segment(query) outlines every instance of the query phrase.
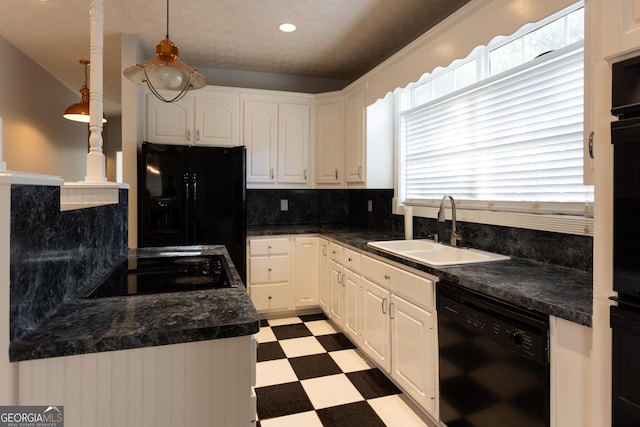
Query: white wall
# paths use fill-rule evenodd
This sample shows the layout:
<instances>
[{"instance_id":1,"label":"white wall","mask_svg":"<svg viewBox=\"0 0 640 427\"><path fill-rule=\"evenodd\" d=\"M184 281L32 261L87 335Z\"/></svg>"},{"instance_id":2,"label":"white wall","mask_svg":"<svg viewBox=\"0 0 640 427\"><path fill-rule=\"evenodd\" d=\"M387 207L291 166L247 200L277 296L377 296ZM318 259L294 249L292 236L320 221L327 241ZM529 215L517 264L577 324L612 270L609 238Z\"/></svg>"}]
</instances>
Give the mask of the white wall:
<instances>
[{"instance_id":1,"label":"white wall","mask_svg":"<svg viewBox=\"0 0 640 427\"><path fill-rule=\"evenodd\" d=\"M45 70L0 36L0 115L3 119L3 158L9 170L60 176L67 181L82 181L86 174L86 155L88 148L88 125L67 120L62 117L65 108L80 101L80 91L75 92L64 85ZM82 67L78 63L78 73L83 73Z\"/></svg>"}]
</instances>

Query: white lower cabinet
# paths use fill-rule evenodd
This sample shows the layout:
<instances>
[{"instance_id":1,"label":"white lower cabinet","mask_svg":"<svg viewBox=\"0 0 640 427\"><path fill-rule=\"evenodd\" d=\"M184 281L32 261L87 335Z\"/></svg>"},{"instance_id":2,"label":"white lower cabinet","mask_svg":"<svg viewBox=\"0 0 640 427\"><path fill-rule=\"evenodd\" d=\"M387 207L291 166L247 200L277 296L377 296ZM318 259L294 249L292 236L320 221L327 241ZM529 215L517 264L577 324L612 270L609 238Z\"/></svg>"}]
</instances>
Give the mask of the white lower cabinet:
<instances>
[{"instance_id":1,"label":"white lower cabinet","mask_svg":"<svg viewBox=\"0 0 640 427\"><path fill-rule=\"evenodd\" d=\"M291 309L291 292L290 275L291 263L289 254L290 250L289 236L274 236L267 238L260 238L250 239L248 243L248 290L254 305L259 312L270 312L285 311Z\"/></svg>"},{"instance_id":2,"label":"white lower cabinet","mask_svg":"<svg viewBox=\"0 0 640 427\"><path fill-rule=\"evenodd\" d=\"M438 419L438 356L435 311L435 293L434 280L430 279L368 256L362 256L362 276L363 289L361 335L362 342L361 347L372 360L388 373L397 384L435 419Z\"/></svg>"},{"instance_id":3,"label":"white lower cabinet","mask_svg":"<svg viewBox=\"0 0 640 427\"><path fill-rule=\"evenodd\" d=\"M316 237L295 237L293 258L294 262L294 301L295 307L302 307L317 306L319 303L319 294L320 272L319 263L320 243L320 239Z\"/></svg>"},{"instance_id":4,"label":"white lower cabinet","mask_svg":"<svg viewBox=\"0 0 640 427\"><path fill-rule=\"evenodd\" d=\"M361 312L361 307L360 309L362 288L360 275L350 270L345 268L345 273L343 278L344 286L344 331L355 344L360 344L361 338L360 334Z\"/></svg>"},{"instance_id":5,"label":"white lower cabinet","mask_svg":"<svg viewBox=\"0 0 640 427\"><path fill-rule=\"evenodd\" d=\"M396 381L412 398L433 415L437 414L436 401L438 379L436 375L437 355L436 326L434 314L413 304L401 297L392 294L390 307L391 321L391 343L392 376Z\"/></svg>"},{"instance_id":6,"label":"white lower cabinet","mask_svg":"<svg viewBox=\"0 0 640 427\"><path fill-rule=\"evenodd\" d=\"M344 325L344 309L345 291L343 266L334 260L329 260L329 274L330 296L329 313L330 317L338 326L343 327Z\"/></svg>"},{"instance_id":7,"label":"white lower cabinet","mask_svg":"<svg viewBox=\"0 0 640 427\"><path fill-rule=\"evenodd\" d=\"M389 373L391 369L391 336L390 331L391 319L388 312L391 294L388 290L377 285L366 278L363 278L362 321L362 348L369 357L382 368Z\"/></svg>"},{"instance_id":8,"label":"white lower cabinet","mask_svg":"<svg viewBox=\"0 0 640 427\"><path fill-rule=\"evenodd\" d=\"M330 296L330 289L329 285L330 281L329 250L329 242L325 239L319 238L319 244L320 248L319 257L319 304L325 315L329 316Z\"/></svg>"}]
</instances>

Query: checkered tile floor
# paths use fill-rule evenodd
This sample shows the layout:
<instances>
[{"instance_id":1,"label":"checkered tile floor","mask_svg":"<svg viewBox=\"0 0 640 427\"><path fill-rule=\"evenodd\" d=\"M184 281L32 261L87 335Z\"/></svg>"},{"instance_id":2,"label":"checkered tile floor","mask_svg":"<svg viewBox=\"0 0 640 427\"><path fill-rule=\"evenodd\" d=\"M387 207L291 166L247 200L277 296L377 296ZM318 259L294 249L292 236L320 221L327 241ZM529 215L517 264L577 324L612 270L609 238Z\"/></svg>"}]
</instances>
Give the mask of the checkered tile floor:
<instances>
[{"instance_id":1,"label":"checkered tile floor","mask_svg":"<svg viewBox=\"0 0 640 427\"><path fill-rule=\"evenodd\" d=\"M323 314L263 320L258 334L257 385L256 383L258 425L262 427L333 427L364 426L368 427L387 426L393 427L430 426L423 415L413 410L404 395L385 375L366 360L344 334L337 332Z\"/></svg>"}]
</instances>

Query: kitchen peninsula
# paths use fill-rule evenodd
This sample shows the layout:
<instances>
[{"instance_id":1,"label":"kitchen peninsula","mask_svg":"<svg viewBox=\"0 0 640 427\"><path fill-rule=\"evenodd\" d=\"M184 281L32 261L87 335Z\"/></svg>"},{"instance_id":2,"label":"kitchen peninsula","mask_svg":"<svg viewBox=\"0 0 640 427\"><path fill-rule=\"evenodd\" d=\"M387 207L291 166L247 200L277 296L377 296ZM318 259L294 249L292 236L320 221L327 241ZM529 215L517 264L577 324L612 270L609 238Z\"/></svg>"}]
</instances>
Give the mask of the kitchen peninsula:
<instances>
[{"instance_id":1,"label":"kitchen peninsula","mask_svg":"<svg viewBox=\"0 0 640 427\"><path fill-rule=\"evenodd\" d=\"M61 180L44 177L18 178L10 174L0 185L0 193L11 210L9 217L0 221L7 228L5 246L10 263L6 276L1 276L2 301L10 301L10 314L2 325L10 334L10 344L6 350L11 360L2 365L5 401L19 405L53 404L65 407L65 426L132 425L249 426L255 417L255 397L251 394L255 379L255 343L251 336L259 330L258 316L235 269L228 268L233 280L241 284L237 287L158 294L104 298L83 298L89 291L99 285L118 262L127 258L127 188L120 188L117 203L83 209L60 211ZM224 246L189 247L187 253L222 254L231 268L232 264ZM137 249L128 254L149 256L161 254L164 249ZM186 250L171 247L173 253Z\"/></svg>"}]
</instances>

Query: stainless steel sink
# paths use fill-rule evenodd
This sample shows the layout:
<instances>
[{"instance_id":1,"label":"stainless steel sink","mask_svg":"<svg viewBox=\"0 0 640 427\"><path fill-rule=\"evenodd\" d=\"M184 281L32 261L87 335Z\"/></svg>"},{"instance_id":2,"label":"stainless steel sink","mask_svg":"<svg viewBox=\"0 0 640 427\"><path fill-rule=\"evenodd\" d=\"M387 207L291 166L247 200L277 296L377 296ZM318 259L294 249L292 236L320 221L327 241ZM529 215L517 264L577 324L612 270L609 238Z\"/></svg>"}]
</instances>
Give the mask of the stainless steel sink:
<instances>
[{"instance_id":1,"label":"stainless steel sink","mask_svg":"<svg viewBox=\"0 0 640 427\"><path fill-rule=\"evenodd\" d=\"M507 260L511 258L504 255L474 249L454 247L446 245L430 240L392 240L390 241L380 241L368 242L368 246L402 257L433 266L444 266L479 263Z\"/></svg>"}]
</instances>

